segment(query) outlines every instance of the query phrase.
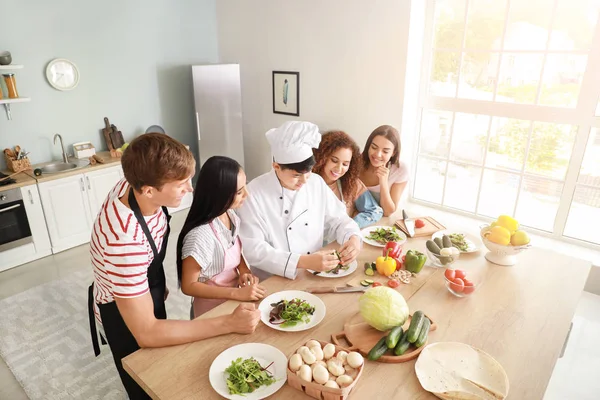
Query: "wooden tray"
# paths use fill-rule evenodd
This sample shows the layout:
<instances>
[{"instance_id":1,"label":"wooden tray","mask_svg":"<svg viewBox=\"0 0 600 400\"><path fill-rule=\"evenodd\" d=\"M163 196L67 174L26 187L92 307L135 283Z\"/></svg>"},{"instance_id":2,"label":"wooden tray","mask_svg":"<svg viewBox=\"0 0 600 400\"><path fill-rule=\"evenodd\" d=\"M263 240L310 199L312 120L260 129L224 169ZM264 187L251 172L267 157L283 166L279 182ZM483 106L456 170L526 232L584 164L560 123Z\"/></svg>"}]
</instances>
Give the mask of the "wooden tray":
<instances>
[{"instance_id":1,"label":"wooden tray","mask_svg":"<svg viewBox=\"0 0 600 400\"><path fill-rule=\"evenodd\" d=\"M347 387L338 389L325 387L322 385L315 382L308 382L299 378L296 374L289 369L289 362L291 355L288 357L287 378L287 384L313 398L321 400L346 400L362 374L364 363L358 369L357 375L353 382ZM349 352L350 350L335 344L335 350L334 357L337 356L338 352L343 350ZM328 342L319 341L319 342L323 348Z\"/></svg>"},{"instance_id":2,"label":"wooden tray","mask_svg":"<svg viewBox=\"0 0 600 400\"><path fill-rule=\"evenodd\" d=\"M373 347L387 332L383 332L379 331L367 324L359 313L357 313L347 320L344 326L344 331L332 335L332 342L336 345L340 345L340 339L344 339L349 345L348 349L352 351L358 351L366 358L369 352ZM428 339L422 347L416 348L412 345L406 353L400 356L386 354L380 357L377 361L387 363L396 363L405 362L416 358L427 344ZM435 331L437 327L436 323L428 316L431 322L430 332ZM411 314L403 326L404 330L408 329L412 316Z\"/></svg>"},{"instance_id":3,"label":"wooden tray","mask_svg":"<svg viewBox=\"0 0 600 400\"><path fill-rule=\"evenodd\" d=\"M422 220L425 224L425 226L421 228L415 228L415 235L412 237L417 237L430 236L434 233L440 230L445 230L446 228L432 217L418 217L417 219ZM394 224L408 236L408 232L405 225L403 220L399 220Z\"/></svg>"}]
</instances>

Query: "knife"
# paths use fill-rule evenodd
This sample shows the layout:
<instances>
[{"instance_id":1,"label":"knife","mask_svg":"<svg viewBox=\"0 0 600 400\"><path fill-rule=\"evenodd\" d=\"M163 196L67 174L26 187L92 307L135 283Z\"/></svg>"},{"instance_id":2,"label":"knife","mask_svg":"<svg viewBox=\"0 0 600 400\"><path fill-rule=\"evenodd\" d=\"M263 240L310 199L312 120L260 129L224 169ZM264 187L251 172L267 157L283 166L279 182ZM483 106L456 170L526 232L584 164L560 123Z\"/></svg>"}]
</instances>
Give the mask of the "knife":
<instances>
[{"instance_id":1,"label":"knife","mask_svg":"<svg viewBox=\"0 0 600 400\"><path fill-rule=\"evenodd\" d=\"M360 286L361 287L318 287L310 288L306 290L309 293L346 293L359 292L363 292L368 288Z\"/></svg>"},{"instance_id":2,"label":"knife","mask_svg":"<svg viewBox=\"0 0 600 400\"><path fill-rule=\"evenodd\" d=\"M415 223L414 219L409 219L407 214L405 210L402 211L404 223L406 227L409 237L413 237L415 234Z\"/></svg>"}]
</instances>

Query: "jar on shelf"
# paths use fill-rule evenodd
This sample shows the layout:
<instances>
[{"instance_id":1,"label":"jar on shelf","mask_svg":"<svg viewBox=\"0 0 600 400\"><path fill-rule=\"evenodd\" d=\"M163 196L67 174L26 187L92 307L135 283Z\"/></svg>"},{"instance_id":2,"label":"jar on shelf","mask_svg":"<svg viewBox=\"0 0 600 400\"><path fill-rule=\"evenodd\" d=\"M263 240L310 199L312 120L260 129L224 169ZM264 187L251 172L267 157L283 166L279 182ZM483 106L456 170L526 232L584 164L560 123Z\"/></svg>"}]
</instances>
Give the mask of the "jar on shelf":
<instances>
[{"instance_id":1,"label":"jar on shelf","mask_svg":"<svg viewBox=\"0 0 600 400\"><path fill-rule=\"evenodd\" d=\"M8 74L3 74L4 81L6 85L8 93L8 98L13 99L19 98L16 85L15 73L6 73Z\"/></svg>"}]
</instances>

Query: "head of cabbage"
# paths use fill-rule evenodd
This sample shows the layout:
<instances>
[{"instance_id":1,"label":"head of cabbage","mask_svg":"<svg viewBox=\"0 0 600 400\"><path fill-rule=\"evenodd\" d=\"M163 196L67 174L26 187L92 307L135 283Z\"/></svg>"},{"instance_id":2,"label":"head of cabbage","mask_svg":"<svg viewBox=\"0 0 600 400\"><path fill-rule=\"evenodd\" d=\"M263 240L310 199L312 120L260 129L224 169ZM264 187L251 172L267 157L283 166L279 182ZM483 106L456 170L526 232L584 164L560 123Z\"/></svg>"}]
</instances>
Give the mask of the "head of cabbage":
<instances>
[{"instance_id":1,"label":"head of cabbage","mask_svg":"<svg viewBox=\"0 0 600 400\"><path fill-rule=\"evenodd\" d=\"M368 289L359 299L359 306L360 314L366 322L374 328L381 331L385 331L397 326L403 325L407 320L409 313L409 308L405 300L401 294L392 288L381 286L377 287Z\"/></svg>"}]
</instances>

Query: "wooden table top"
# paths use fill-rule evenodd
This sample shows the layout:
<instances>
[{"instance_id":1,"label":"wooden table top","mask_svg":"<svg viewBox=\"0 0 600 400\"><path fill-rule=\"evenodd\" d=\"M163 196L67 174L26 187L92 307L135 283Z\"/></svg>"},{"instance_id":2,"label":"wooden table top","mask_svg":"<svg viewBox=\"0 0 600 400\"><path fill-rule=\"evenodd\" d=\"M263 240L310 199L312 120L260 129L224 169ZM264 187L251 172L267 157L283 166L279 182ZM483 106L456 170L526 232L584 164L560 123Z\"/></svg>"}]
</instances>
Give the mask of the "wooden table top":
<instances>
[{"instance_id":1,"label":"wooden table top","mask_svg":"<svg viewBox=\"0 0 600 400\"><path fill-rule=\"evenodd\" d=\"M454 267L466 270L469 278L481 282L474 293L467 298L457 298L448 292L444 284L443 269L427 267L407 285L401 284L398 289L407 301L411 311L422 310L437 323L438 329L430 334L429 342L454 341L462 342L484 350L500 362L508 374L510 384L509 399L541 399L561 351L590 268L590 262L533 247L518 255L518 263L512 267L495 266L484 259L487 249L481 243L481 250L473 254L462 255ZM288 357L309 339L331 342L331 335L342 331L344 322L358 311L360 293L318 294L327 307L326 317L318 326L303 332L283 332L272 329L261 323L252 335L231 334L184 345L153 349L141 349L123 360L124 369L155 399L217 399L221 398L210 386L208 374L211 363L222 351L236 344L257 342L266 343L278 348ZM429 399L437 398L421 388L414 371L415 360L398 364L366 362L362 376L350 396L357 399L378 398ZM294 281L274 276L263 282L269 293L292 289L301 290L315 286L356 284L366 277L363 273L363 264L374 260L382 250L365 244L358 260L358 269L351 276L334 279L320 278L302 270ZM272 398L305 399L309 397L285 384ZM200 317L207 318L231 312L240 303L229 301ZM404 250L413 249L424 251L426 238L413 238L404 245ZM373 279L385 283L387 279L376 274Z\"/></svg>"}]
</instances>

